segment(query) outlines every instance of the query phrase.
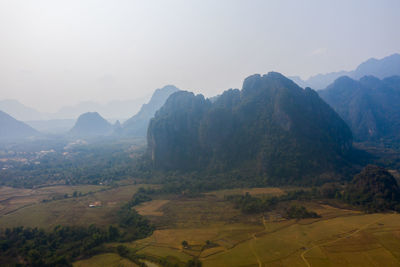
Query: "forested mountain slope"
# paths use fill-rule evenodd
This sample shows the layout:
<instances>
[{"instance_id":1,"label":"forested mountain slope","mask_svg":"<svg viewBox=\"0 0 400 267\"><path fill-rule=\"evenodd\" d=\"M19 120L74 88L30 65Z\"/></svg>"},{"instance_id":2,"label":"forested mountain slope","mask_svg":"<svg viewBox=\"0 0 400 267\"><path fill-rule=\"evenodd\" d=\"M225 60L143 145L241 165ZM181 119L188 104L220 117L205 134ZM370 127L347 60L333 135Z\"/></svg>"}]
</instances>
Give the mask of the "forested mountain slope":
<instances>
[{"instance_id":1,"label":"forested mountain slope","mask_svg":"<svg viewBox=\"0 0 400 267\"><path fill-rule=\"evenodd\" d=\"M319 177L331 177L340 172L345 157L352 150L352 135L350 129L331 107L322 100L315 91L308 88L304 90L279 73L271 72L266 75L254 75L245 79L242 90L226 90L214 103L202 96L183 91L172 94L150 123L148 131L148 147L152 163L156 169L185 171L204 170L215 172L237 171L248 176L263 176L266 180L283 182L315 179Z\"/></svg>"}]
</instances>

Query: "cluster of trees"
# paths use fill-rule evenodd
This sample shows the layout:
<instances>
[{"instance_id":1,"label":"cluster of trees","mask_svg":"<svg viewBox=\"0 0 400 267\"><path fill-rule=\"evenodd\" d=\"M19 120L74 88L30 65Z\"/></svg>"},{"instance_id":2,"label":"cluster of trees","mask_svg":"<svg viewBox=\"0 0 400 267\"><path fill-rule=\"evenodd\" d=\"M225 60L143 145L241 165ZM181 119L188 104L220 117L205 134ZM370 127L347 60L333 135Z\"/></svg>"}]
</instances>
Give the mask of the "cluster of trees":
<instances>
[{"instance_id":1,"label":"cluster of trees","mask_svg":"<svg viewBox=\"0 0 400 267\"><path fill-rule=\"evenodd\" d=\"M307 210L304 206L293 205L286 209L285 216L286 218L291 219L295 219L314 218L319 218L320 216L316 213L312 211Z\"/></svg>"},{"instance_id":2,"label":"cluster of trees","mask_svg":"<svg viewBox=\"0 0 400 267\"><path fill-rule=\"evenodd\" d=\"M131 207L133 207L139 204L144 202L151 201L152 199L150 195L151 194L155 193L155 190L153 189L146 189L142 187L140 187L137 192L133 195L130 201L129 201L127 205Z\"/></svg>"},{"instance_id":3,"label":"cluster of trees","mask_svg":"<svg viewBox=\"0 0 400 267\"><path fill-rule=\"evenodd\" d=\"M65 149L61 148L53 153L49 153L38 159L28 159L28 162L13 162L11 167L0 171L0 185L30 188L40 185L61 183L59 184L77 184L109 184L115 181L132 177L136 174L135 167L135 159L131 156L136 153L139 154L144 151L128 151L125 145L111 143L111 144L98 143L100 144L87 145L69 149L67 154L63 154ZM41 162L37 165L35 162Z\"/></svg>"},{"instance_id":4,"label":"cluster of trees","mask_svg":"<svg viewBox=\"0 0 400 267\"><path fill-rule=\"evenodd\" d=\"M119 245L118 247L117 245L116 251L118 254L120 256L128 259L136 264L141 267L146 267L147 265L141 261L140 260L144 258L142 256L137 254L136 251L124 245Z\"/></svg>"},{"instance_id":5,"label":"cluster of trees","mask_svg":"<svg viewBox=\"0 0 400 267\"><path fill-rule=\"evenodd\" d=\"M154 228L146 218L138 214L136 210L131 208L127 205L125 205L118 211L118 224L124 231L124 235L121 236L121 241L129 241L143 238L150 235L154 230Z\"/></svg>"},{"instance_id":6,"label":"cluster of trees","mask_svg":"<svg viewBox=\"0 0 400 267\"><path fill-rule=\"evenodd\" d=\"M143 178L146 183L152 183L161 185L161 187L153 192L157 193L180 194L185 191L185 195L197 195L200 193L221 189L263 187L266 185L278 186L283 184L281 182L272 180L265 176L257 176L250 172L248 174L241 171L229 171L222 173L210 173L206 171L181 172L179 171L161 171L151 170L142 164L141 171L136 171L136 175ZM301 180L294 181L292 185L310 185L309 183ZM318 186L321 182L315 181Z\"/></svg>"},{"instance_id":7,"label":"cluster of trees","mask_svg":"<svg viewBox=\"0 0 400 267\"><path fill-rule=\"evenodd\" d=\"M110 225L107 230L101 229L93 225L88 227L68 226L56 226L51 231L35 228L16 227L11 229L0 230L0 265L15 265L22 263L31 266L70 266L71 261L83 256L87 256L101 252L101 245L107 242L117 241L120 236L118 228Z\"/></svg>"},{"instance_id":8,"label":"cluster of trees","mask_svg":"<svg viewBox=\"0 0 400 267\"><path fill-rule=\"evenodd\" d=\"M70 266L72 261L82 257L97 254L105 251L104 243L117 241L122 242L144 238L152 234L154 228L147 219L140 215L132 207L143 201L149 201L145 189L141 189L137 193L133 195L132 200L122 206L118 212L118 226L110 225L105 229L99 228L94 225L88 227L70 226L57 226L49 232L42 229L34 228L14 227L16 228L0 230L0 265L12 265L22 263L32 266Z\"/></svg>"},{"instance_id":9,"label":"cluster of trees","mask_svg":"<svg viewBox=\"0 0 400 267\"><path fill-rule=\"evenodd\" d=\"M318 189L315 187L309 190L297 190L289 191L285 194L280 196L271 196L255 197L249 194L247 191L245 195L231 195L224 197L229 201L233 202L235 208L240 209L244 213L257 213L269 211L276 208L277 204L291 201L295 200L304 201L315 199L319 199L324 198L323 193L322 187Z\"/></svg>"},{"instance_id":10,"label":"cluster of trees","mask_svg":"<svg viewBox=\"0 0 400 267\"><path fill-rule=\"evenodd\" d=\"M393 210L400 211L400 189L394 177L386 170L384 168L372 165L368 165L365 169L354 177L351 183L349 183L343 193L338 195L341 199L353 205L361 207L368 212L373 212L387 210Z\"/></svg>"},{"instance_id":11,"label":"cluster of trees","mask_svg":"<svg viewBox=\"0 0 400 267\"><path fill-rule=\"evenodd\" d=\"M149 220L137 213L137 212L133 207L143 202L152 200L150 199L152 198L148 196L145 188L140 188L137 193L135 193L130 201L122 206L118 212L118 222L119 226L125 230L124 232L123 241L128 241L143 238L150 235L154 230L154 226L150 224Z\"/></svg>"},{"instance_id":12,"label":"cluster of trees","mask_svg":"<svg viewBox=\"0 0 400 267\"><path fill-rule=\"evenodd\" d=\"M254 197L247 193L244 195L237 195L227 196L226 199L232 201L236 207L245 213L256 213L268 211L275 208L278 203L286 202L294 200L306 201L318 199L335 199L349 204L355 207L363 210L367 212L375 212L387 210L391 210L400 211L400 189L394 177L384 168L373 165L368 165L358 174L354 176L353 180L347 184L331 183L327 183L318 188L314 187L309 190L296 190L287 192L286 194L278 197L266 197L260 198ZM305 216L312 216L304 212L306 211L300 207L291 207L288 211L292 214L302 214ZM288 213L286 217L293 218Z\"/></svg>"},{"instance_id":13,"label":"cluster of trees","mask_svg":"<svg viewBox=\"0 0 400 267\"><path fill-rule=\"evenodd\" d=\"M235 207L235 208L239 209L244 213L258 213L268 211L272 209L276 205L278 201L278 197L269 197L259 198L251 196L247 191L245 195L232 195L226 196L226 199L233 202Z\"/></svg>"},{"instance_id":14,"label":"cluster of trees","mask_svg":"<svg viewBox=\"0 0 400 267\"><path fill-rule=\"evenodd\" d=\"M294 200L308 200L320 196L317 190L313 190L309 191L300 190L290 192L285 195L278 197L262 197L260 198L251 196L248 192L244 195L234 195L226 196L226 199L233 202L235 206L235 208L239 209L244 213L248 213L248 214L265 212L270 211L277 208L277 204ZM304 206L292 205L289 207L284 209L283 217L290 219L317 218L320 216L312 211L308 211Z\"/></svg>"},{"instance_id":15,"label":"cluster of trees","mask_svg":"<svg viewBox=\"0 0 400 267\"><path fill-rule=\"evenodd\" d=\"M122 257L126 258L140 266L147 266L142 260L146 260L160 264L161 266L172 267L183 266L182 264L188 267L201 267L201 262L196 259L190 260L186 263L166 258L159 258L137 253L137 251L124 245L113 247L104 246L106 242L125 241L119 229L111 225L106 229L102 229L92 225L88 227L68 226L56 226L50 231L46 231L42 229L32 228L17 227L0 231L0 266L17 266L21 265L34 266L72 266L72 262L81 258L90 256L101 253L112 252L119 254Z\"/></svg>"},{"instance_id":16,"label":"cluster of trees","mask_svg":"<svg viewBox=\"0 0 400 267\"><path fill-rule=\"evenodd\" d=\"M295 198L322 199L334 199L342 201L367 212L377 212L387 210L391 210L400 211L400 189L395 178L384 168L374 165L367 165L359 174L355 175L352 181L342 185L337 183L326 183L317 190L316 188L310 191L296 192L288 193L287 197L292 194L296 195Z\"/></svg>"}]
</instances>

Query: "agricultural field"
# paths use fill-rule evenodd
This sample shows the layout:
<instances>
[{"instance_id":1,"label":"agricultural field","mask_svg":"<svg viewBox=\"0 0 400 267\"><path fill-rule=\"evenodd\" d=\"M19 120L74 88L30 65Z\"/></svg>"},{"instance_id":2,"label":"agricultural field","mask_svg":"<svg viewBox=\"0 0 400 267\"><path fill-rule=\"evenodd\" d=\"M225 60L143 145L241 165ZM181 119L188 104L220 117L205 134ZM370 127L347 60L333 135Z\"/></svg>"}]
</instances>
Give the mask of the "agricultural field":
<instances>
[{"instance_id":1,"label":"agricultural field","mask_svg":"<svg viewBox=\"0 0 400 267\"><path fill-rule=\"evenodd\" d=\"M32 189L19 188L5 187L0 187L0 216L10 214L22 208L36 204L37 204L45 200L58 199L64 198L65 194L72 196L75 191L82 194L86 194L90 192L95 192L109 188L105 186L93 185L70 186L64 185L57 185L55 186L50 186Z\"/></svg>"},{"instance_id":2,"label":"agricultural field","mask_svg":"<svg viewBox=\"0 0 400 267\"><path fill-rule=\"evenodd\" d=\"M3 200L0 202L3 208L0 214L0 228L18 226L22 226L46 228L51 228L57 225L74 225L87 226L91 224L95 224L101 226L107 225L111 223L115 223L115 214L121 205L129 201L138 188L144 185L124 184L118 187L98 186L56 186L30 190L24 189L12 189L15 191L7 194L16 194L16 197L5 197L1 195ZM71 197L74 191L82 193L76 197ZM53 195L61 196L61 198L52 199ZM68 194L67 199L62 196ZM95 207L90 207L91 203Z\"/></svg>"},{"instance_id":3,"label":"agricultural field","mask_svg":"<svg viewBox=\"0 0 400 267\"><path fill-rule=\"evenodd\" d=\"M131 247L146 255L174 258L184 263L193 256L200 259L204 266L362 266L400 266L400 215L393 213L366 214L358 211L333 207L319 202L302 202L298 203L320 214L321 218L294 220L289 220L277 217L274 213L259 215L244 215L232 207L231 203L224 201L221 196L229 192L210 194L198 198L174 199L164 202L157 200L141 204L138 209L143 215L148 214L153 223L157 225L157 230L149 238L130 243ZM189 244L184 248L181 241L185 241ZM273 190L268 192L277 193Z\"/></svg>"},{"instance_id":4,"label":"agricultural field","mask_svg":"<svg viewBox=\"0 0 400 267\"><path fill-rule=\"evenodd\" d=\"M277 196L282 195L286 192L282 189L277 187L266 187L262 188L245 188L227 189L223 190L213 191L205 194L210 195L214 195L218 197L223 197L229 195L241 194L245 194L247 192L251 194L252 195L272 195Z\"/></svg>"},{"instance_id":5,"label":"agricultural field","mask_svg":"<svg viewBox=\"0 0 400 267\"><path fill-rule=\"evenodd\" d=\"M384 213L366 214L359 211L334 206L318 201L292 201L320 215L322 217L297 220L284 219L275 212L267 212L263 214L244 214L224 197L228 195L250 193L254 195L282 195L286 189L276 188L221 190L194 197L175 195L155 196L152 201L142 203L135 207L138 212L148 218L157 228L150 237L130 243L112 243L107 246L115 247L122 244L142 255L176 262L180 266L194 258L198 258L204 266L368 266L400 266L400 215L395 213ZM19 225L50 228L58 224L67 225L88 225L93 223L99 226L115 223L115 215L120 206L130 200L139 187L147 185L136 185L126 182L117 187L95 186L41 188L32 190L18 189L8 194L15 194L18 199L25 200L27 206L13 206L15 210L0 216L0 227L10 227ZM75 262L73 266L136 266L135 264L115 253L105 253ZM82 192L82 196L59 199L43 202L42 199L49 199L55 194L71 194L75 191ZM2 203L9 204L7 195L2 195ZM89 208L90 203L100 203L97 207ZM158 266L154 263L147 262L148 266ZM183 241L187 241L187 245L183 246ZM4 192L10 192L3 188Z\"/></svg>"},{"instance_id":6,"label":"agricultural field","mask_svg":"<svg viewBox=\"0 0 400 267\"><path fill-rule=\"evenodd\" d=\"M74 263L74 267L106 267L110 266L131 267L138 267L138 265L128 260L121 257L117 254L113 253L104 253L106 254L96 255L89 259L79 261Z\"/></svg>"}]
</instances>

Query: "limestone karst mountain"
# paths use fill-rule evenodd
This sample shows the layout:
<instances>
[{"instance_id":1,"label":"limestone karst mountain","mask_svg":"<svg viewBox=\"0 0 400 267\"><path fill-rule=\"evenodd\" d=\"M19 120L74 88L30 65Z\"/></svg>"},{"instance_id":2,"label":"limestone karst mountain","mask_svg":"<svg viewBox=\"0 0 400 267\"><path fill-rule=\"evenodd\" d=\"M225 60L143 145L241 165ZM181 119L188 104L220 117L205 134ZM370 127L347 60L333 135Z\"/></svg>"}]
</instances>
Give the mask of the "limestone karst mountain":
<instances>
[{"instance_id":1,"label":"limestone karst mountain","mask_svg":"<svg viewBox=\"0 0 400 267\"><path fill-rule=\"evenodd\" d=\"M154 168L165 170L175 170L188 171L204 169L218 171L238 170L249 175L262 176L280 181L316 177L328 172L336 172L344 157L352 149L352 135L350 129L334 110L320 98L316 92L308 88L304 90L290 80L279 73L271 72L264 76L254 75L245 79L242 90L227 90L214 102L189 92L182 91L172 94L150 122L148 133L148 148Z\"/></svg>"}]
</instances>

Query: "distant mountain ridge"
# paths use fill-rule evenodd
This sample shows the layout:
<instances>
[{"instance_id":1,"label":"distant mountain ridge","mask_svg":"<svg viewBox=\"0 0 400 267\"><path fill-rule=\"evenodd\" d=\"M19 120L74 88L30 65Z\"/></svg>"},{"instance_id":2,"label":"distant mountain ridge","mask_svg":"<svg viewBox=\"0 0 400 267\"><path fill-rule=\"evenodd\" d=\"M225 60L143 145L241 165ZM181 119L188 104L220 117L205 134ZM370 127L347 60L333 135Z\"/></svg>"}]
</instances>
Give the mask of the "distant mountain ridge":
<instances>
[{"instance_id":1,"label":"distant mountain ridge","mask_svg":"<svg viewBox=\"0 0 400 267\"><path fill-rule=\"evenodd\" d=\"M69 134L74 136L85 137L101 136L108 135L112 134L113 130L113 126L98 113L96 112L88 112L79 116L79 117L74 126L70 131Z\"/></svg>"},{"instance_id":2,"label":"distant mountain ridge","mask_svg":"<svg viewBox=\"0 0 400 267\"><path fill-rule=\"evenodd\" d=\"M365 76L358 81L346 76L339 78L324 90L318 92L321 97L330 105L332 106L351 128L356 141L389 141L400 142L400 76L393 76L381 80L373 76Z\"/></svg>"},{"instance_id":3,"label":"distant mountain ridge","mask_svg":"<svg viewBox=\"0 0 400 267\"><path fill-rule=\"evenodd\" d=\"M303 88L308 87L319 90L324 89L338 78L342 76L347 76L354 79L358 80L362 77L371 75L381 79L392 76L400 75L400 54L396 53L386 57L379 59L372 58L360 64L355 70L351 71L345 71L333 72L325 74L319 74L315 75L304 81L299 76L288 77L291 79Z\"/></svg>"},{"instance_id":4,"label":"distant mountain ridge","mask_svg":"<svg viewBox=\"0 0 400 267\"><path fill-rule=\"evenodd\" d=\"M0 110L0 139L3 140L15 140L22 139L35 136L38 136L40 133L28 125L22 122L17 120L11 116L4 112Z\"/></svg>"},{"instance_id":5,"label":"distant mountain ridge","mask_svg":"<svg viewBox=\"0 0 400 267\"><path fill-rule=\"evenodd\" d=\"M10 99L0 100L0 109L17 119L25 122L28 121L37 121L62 120L75 119L84 113L96 111L104 115L104 117L111 119L125 119L131 116L137 112L142 104L148 97L143 97L138 99L128 100L115 100L102 104L91 101L81 102L75 105L67 106L61 108L56 112L52 113L46 112L41 112L33 108L27 106L14 99Z\"/></svg>"},{"instance_id":6,"label":"distant mountain ridge","mask_svg":"<svg viewBox=\"0 0 400 267\"><path fill-rule=\"evenodd\" d=\"M74 124L73 119L67 119L78 117L82 114L103 111L114 121L122 114L125 116L130 116L136 112L138 113L131 117L121 125L115 125L114 134L130 137L146 137L148 123L158 109L163 105L170 94L179 90L179 89L172 85L168 85L155 91L147 104L143 104L139 111L139 104L141 104L144 98L134 100L118 101L111 101L104 105L94 102L82 102L74 106L66 107L61 108L57 113L41 113L32 108L26 106L15 100L6 100L0 101L0 107L4 106L8 110L19 116L20 120L24 120L28 124L33 127L42 130L47 133L60 133L67 132Z\"/></svg>"},{"instance_id":7,"label":"distant mountain ridge","mask_svg":"<svg viewBox=\"0 0 400 267\"><path fill-rule=\"evenodd\" d=\"M308 88L304 90L279 73L271 72L266 75L254 75L245 79L242 90L234 89L226 91L213 102L199 95L184 91L180 91L172 94L150 122L147 137L149 155L154 168L162 170L181 171L192 171L207 170L215 172L227 172L236 170L248 177L265 177L268 181L301 183L337 173L338 166L342 166L344 157L352 148L352 134L345 122L320 98L316 92Z\"/></svg>"},{"instance_id":8,"label":"distant mountain ridge","mask_svg":"<svg viewBox=\"0 0 400 267\"><path fill-rule=\"evenodd\" d=\"M130 118L122 124L121 134L125 136L141 137L145 137L146 135L149 122L156 112L158 110L162 107L169 96L173 93L179 91L179 89L171 84L159 89L156 89L152 96L150 100L147 104L143 104L141 108L138 113Z\"/></svg>"},{"instance_id":9,"label":"distant mountain ridge","mask_svg":"<svg viewBox=\"0 0 400 267\"><path fill-rule=\"evenodd\" d=\"M13 99L6 99L4 100L0 100L0 110L4 111L5 112L14 118L21 121L42 120L47 118L47 115L38 111L33 108L24 105L18 101Z\"/></svg>"},{"instance_id":10,"label":"distant mountain ridge","mask_svg":"<svg viewBox=\"0 0 400 267\"><path fill-rule=\"evenodd\" d=\"M62 107L61 109L51 115L52 118L65 119L76 118L83 113L96 111L102 114L105 118L112 119L124 119L128 118L137 112L142 104L148 97L143 97L138 99L128 100L116 100L110 101L104 104L99 103L91 101L81 102L75 105Z\"/></svg>"},{"instance_id":11,"label":"distant mountain ridge","mask_svg":"<svg viewBox=\"0 0 400 267\"><path fill-rule=\"evenodd\" d=\"M76 121L75 119L55 119L53 120L43 120L23 121L28 125L42 133L47 134L64 134L68 132L74 125Z\"/></svg>"}]
</instances>

